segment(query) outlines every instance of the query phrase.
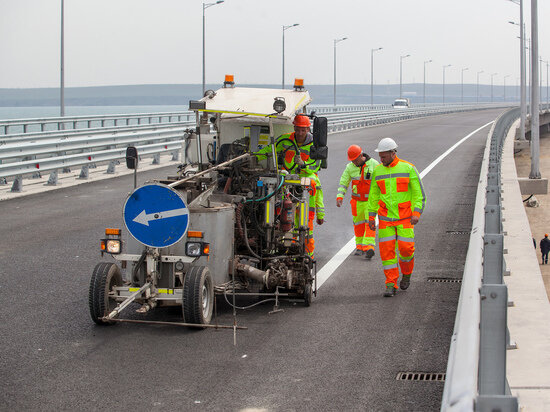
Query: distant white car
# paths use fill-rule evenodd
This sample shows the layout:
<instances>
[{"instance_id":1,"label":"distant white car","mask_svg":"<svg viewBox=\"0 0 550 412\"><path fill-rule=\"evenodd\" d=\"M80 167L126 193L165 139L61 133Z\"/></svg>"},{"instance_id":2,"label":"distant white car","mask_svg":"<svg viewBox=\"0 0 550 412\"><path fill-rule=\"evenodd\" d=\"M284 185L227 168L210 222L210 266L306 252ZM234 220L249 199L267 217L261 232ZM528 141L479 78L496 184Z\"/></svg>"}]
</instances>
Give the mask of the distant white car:
<instances>
[{"instance_id":1,"label":"distant white car","mask_svg":"<svg viewBox=\"0 0 550 412\"><path fill-rule=\"evenodd\" d=\"M410 100L407 98L397 98L399 99L395 99L394 104L393 102L392 107L397 108L408 108L412 105L410 105Z\"/></svg>"}]
</instances>

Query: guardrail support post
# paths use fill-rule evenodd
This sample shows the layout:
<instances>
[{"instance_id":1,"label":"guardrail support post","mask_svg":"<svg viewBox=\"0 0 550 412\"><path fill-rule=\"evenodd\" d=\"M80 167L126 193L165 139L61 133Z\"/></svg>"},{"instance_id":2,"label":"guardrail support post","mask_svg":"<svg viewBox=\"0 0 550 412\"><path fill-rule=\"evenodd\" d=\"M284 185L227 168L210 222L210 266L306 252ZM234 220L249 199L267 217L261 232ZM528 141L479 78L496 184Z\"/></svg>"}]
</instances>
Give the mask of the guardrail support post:
<instances>
[{"instance_id":1,"label":"guardrail support post","mask_svg":"<svg viewBox=\"0 0 550 412\"><path fill-rule=\"evenodd\" d=\"M172 161L176 161L179 160L179 150L176 150L172 152Z\"/></svg>"},{"instance_id":2,"label":"guardrail support post","mask_svg":"<svg viewBox=\"0 0 550 412\"><path fill-rule=\"evenodd\" d=\"M14 180L12 185L11 192L16 192L18 193L22 191L22 185L23 187L22 179L22 175L17 175Z\"/></svg>"},{"instance_id":3,"label":"guardrail support post","mask_svg":"<svg viewBox=\"0 0 550 412\"><path fill-rule=\"evenodd\" d=\"M88 179L89 175L88 165L83 165L79 176L79 179Z\"/></svg>"},{"instance_id":4,"label":"guardrail support post","mask_svg":"<svg viewBox=\"0 0 550 412\"><path fill-rule=\"evenodd\" d=\"M502 223L501 216L501 208L500 204L487 204L485 208L485 232L494 234L503 232L501 227Z\"/></svg>"},{"instance_id":5,"label":"guardrail support post","mask_svg":"<svg viewBox=\"0 0 550 412\"><path fill-rule=\"evenodd\" d=\"M483 255L483 284L503 284L503 235L499 234L485 234L484 241L485 245Z\"/></svg>"},{"instance_id":6,"label":"guardrail support post","mask_svg":"<svg viewBox=\"0 0 550 412\"><path fill-rule=\"evenodd\" d=\"M106 173L109 174L114 174L115 172L116 163L113 159L113 161L110 161L110 162L107 169Z\"/></svg>"},{"instance_id":7,"label":"guardrail support post","mask_svg":"<svg viewBox=\"0 0 550 412\"><path fill-rule=\"evenodd\" d=\"M57 185L58 181L58 173L57 169L55 170L53 170L50 175L47 183L46 184L46 185L53 186Z\"/></svg>"},{"instance_id":8,"label":"guardrail support post","mask_svg":"<svg viewBox=\"0 0 550 412\"><path fill-rule=\"evenodd\" d=\"M160 164L160 153L155 153L157 154L154 154L152 163L153 165L157 165Z\"/></svg>"},{"instance_id":9,"label":"guardrail support post","mask_svg":"<svg viewBox=\"0 0 550 412\"><path fill-rule=\"evenodd\" d=\"M479 379L479 394L482 395L490 394L495 395L504 395L506 392L506 350L507 306L507 286L500 284L488 284L481 286L481 314L480 321L484 326L480 331Z\"/></svg>"},{"instance_id":10,"label":"guardrail support post","mask_svg":"<svg viewBox=\"0 0 550 412\"><path fill-rule=\"evenodd\" d=\"M496 411L503 412L515 412L519 410L518 399L515 397L503 395L485 395L481 396L478 396L475 403L475 412L492 412Z\"/></svg>"}]
</instances>

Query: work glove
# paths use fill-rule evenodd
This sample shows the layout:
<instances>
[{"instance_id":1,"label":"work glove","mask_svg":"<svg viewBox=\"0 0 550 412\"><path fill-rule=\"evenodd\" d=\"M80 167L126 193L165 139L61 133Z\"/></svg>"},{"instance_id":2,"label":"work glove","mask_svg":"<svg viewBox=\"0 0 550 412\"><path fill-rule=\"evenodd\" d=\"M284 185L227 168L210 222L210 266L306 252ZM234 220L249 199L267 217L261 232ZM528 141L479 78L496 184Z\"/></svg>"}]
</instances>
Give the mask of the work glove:
<instances>
[{"instance_id":1,"label":"work glove","mask_svg":"<svg viewBox=\"0 0 550 412\"><path fill-rule=\"evenodd\" d=\"M304 162L301 157L300 154L296 154L294 157L294 163L299 166L299 167L304 166Z\"/></svg>"},{"instance_id":2,"label":"work glove","mask_svg":"<svg viewBox=\"0 0 550 412\"><path fill-rule=\"evenodd\" d=\"M337 207L341 207L343 203L343 198L337 198L336 201L336 205Z\"/></svg>"}]
</instances>

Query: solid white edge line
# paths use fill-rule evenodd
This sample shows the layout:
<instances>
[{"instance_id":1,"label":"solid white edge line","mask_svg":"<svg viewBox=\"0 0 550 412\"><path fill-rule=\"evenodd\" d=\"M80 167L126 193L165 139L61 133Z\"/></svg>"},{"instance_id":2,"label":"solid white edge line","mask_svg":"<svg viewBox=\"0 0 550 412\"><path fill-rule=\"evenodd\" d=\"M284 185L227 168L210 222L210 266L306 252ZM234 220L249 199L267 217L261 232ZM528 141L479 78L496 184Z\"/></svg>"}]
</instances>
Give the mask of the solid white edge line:
<instances>
[{"instance_id":1,"label":"solid white edge line","mask_svg":"<svg viewBox=\"0 0 550 412\"><path fill-rule=\"evenodd\" d=\"M329 278L351 253L351 252L355 250L355 237L352 237L317 273L317 289L319 289ZM422 178L428 174L432 169L456 148L470 137L495 121L491 121L475 130L456 143L436 159L420 173L420 177Z\"/></svg>"}]
</instances>

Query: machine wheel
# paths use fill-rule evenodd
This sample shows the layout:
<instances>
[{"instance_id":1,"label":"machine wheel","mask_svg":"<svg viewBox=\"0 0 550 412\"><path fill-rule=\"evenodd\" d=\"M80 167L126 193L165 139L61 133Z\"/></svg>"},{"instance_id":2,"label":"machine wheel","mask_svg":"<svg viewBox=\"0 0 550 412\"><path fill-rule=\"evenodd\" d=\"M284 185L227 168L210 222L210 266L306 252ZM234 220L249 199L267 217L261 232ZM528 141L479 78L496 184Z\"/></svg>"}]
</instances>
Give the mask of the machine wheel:
<instances>
[{"instance_id":1,"label":"machine wheel","mask_svg":"<svg viewBox=\"0 0 550 412\"><path fill-rule=\"evenodd\" d=\"M204 266L196 266L191 268L185 275L183 289L183 297L182 306L184 322L198 324L209 324L211 320L213 312L214 297L213 284L208 268Z\"/></svg>"},{"instance_id":2,"label":"machine wheel","mask_svg":"<svg viewBox=\"0 0 550 412\"><path fill-rule=\"evenodd\" d=\"M307 308L308 307L311 305L312 299L312 286L310 283L306 283L305 287L304 288L304 304Z\"/></svg>"},{"instance_id":3,"label":"machine wheel","mask_svg":"<svg viewBox=\"0 0 550 412\"><path fill-rule=\"evenodd\" d=\"M93 271L90 283L89 292L89 307L92 320L99 325L107 325L115 323L111 321L103 321L101 318L109 314L116 306L116 302L109 294L115 286L123 286L122 278L119 267L113 263L100 262L96 265Z\"/></svg>"}]
</instances>

